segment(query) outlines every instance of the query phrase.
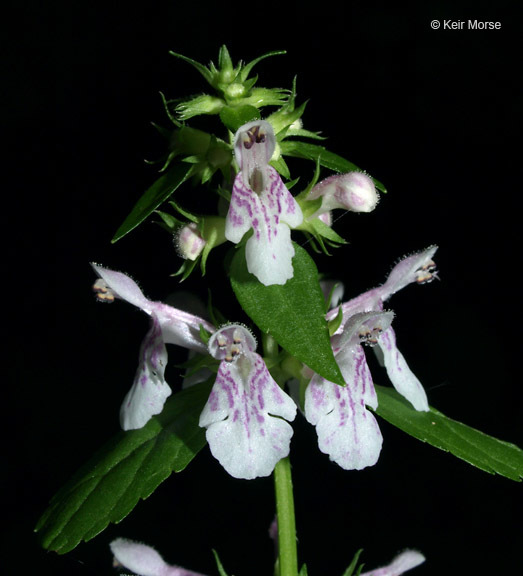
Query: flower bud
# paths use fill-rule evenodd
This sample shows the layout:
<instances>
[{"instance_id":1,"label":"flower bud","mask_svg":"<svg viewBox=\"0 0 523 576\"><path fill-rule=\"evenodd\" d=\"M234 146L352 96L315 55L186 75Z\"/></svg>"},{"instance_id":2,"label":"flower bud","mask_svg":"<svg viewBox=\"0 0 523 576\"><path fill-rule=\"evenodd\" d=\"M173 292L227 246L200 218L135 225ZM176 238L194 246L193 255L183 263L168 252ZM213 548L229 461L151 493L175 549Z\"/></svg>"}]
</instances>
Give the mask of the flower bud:
<instances>
[{"instance_id":1,"label":"flower bud","mask_svg":"<svg viewBox=\"0 0 523 576\"><path fill-rule=\"evenodd\" d=\"M184 259L193 261L196 260L201 253L207 241L201 236L197 223L191 222L180 228L176 237L176 244L179 255Z\"/></svg>"},{"instance_id":2,"label":"flower bud","mask_svg":"<svg viewBox=\"0 0 523 576\"><path fill-rule=\"evenodd\" d=\"M340 208L355 212L370 212L376 207L379 198L373 182L371 178L362 172L351 172L344 174L331 176L321 181L312 189L310 194L307 199L314 200L320 197L322 198L322 204L320 210L316 211L315 217L329 210Z\"/></svg>"},{"instance_id":3,"label":"flower bud","mask_svg":"<svg viewBox=\"0 0 523 576\"><path fill-rule=\"evenodd\" d=\"M227 99L235 99L243 97L246 93L246 89L243 83L233 82L224 89L224 92Z\"/></svg>"}]
</instances>

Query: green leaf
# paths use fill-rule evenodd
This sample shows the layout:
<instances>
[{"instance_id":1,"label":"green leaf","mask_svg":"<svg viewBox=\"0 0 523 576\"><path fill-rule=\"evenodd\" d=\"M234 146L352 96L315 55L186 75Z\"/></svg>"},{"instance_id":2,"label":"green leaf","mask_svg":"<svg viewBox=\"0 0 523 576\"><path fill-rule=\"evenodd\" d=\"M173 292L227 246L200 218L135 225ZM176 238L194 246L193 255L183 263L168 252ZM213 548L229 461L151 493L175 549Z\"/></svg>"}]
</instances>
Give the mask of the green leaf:
<instances>
[{"instance_id":1,"label":"green leaf","mask_svg":"<svg viewBox=\"0 0 523 576\"><path fill-rule=\"evenodd\" d=\"M231 132L235 133L240 127L249 122L260 118L260 113L258 109L253 106L247 105L236 107L227 106L222 108L219 115L222 122Z\"/></svg>"},{"instance_id":2,"label":"green leaf","mask_svg":"<svg viewBox=\"0 0 523 576\"><path fill-rule=\"evenodd\" d=\"M281 149L281 153L285 155L317 161L319 157L319 163L326 168L342 173L353 171L364 172L361 169L351 162L329 151L322 146L315 144L291 140L287 140L280 143ZM386 193L387 191L385 187L381 182L369 175L372 179L375 185L381 192Z\"/></svg>"},{"instance_id":3,"label":"green leaf","mask_svg":"<svg viewBox=\"0 0 523 576\"><path fill-rule=\"evenodd\" d=\"M377 414L395 426L414 437L450 453L474 466L492 474L498 474L519 482L523 476L523 451L515 445L495 438L457 421L451 419L433 408L428 412L418 412L400 395L392 388L376 386L379 404Z\"/></svg>"},{"instance_id":4,"label":"green leaf","mask_svg":"<svg viewBox=\"0 0 523 576\"><path fill-rule=\"evenodd\" d=\"M266 58L276 55L282 55L286 54L286 51L273 51L266 53L259 57L251 61L241 68L241 81L244 82L246 81L253 67L261 61Z\"/></svg>"},{"instance_id":5,"label":"green leaf","mask_svg":"<svg viewBox=\"0 0 523 576\"><path fill-rule=\"evenodd\" d=\"M92 458L52 499L49 507L38 522L35 530L40 533L41 542L44 548L63 554L75 548L80 542L89 540L105 529L109 523L118 523L131 512L140 499L145 499L173 472L182 471L205 445L205 431L198 426L199 415L209 395L211 384L206 382L177 393L167 402L161 415L154 418L142 429L119 433Z\"/></svg>"},{"instance_id":6,"label":"green leaf","mask_svg":"<svg viewBox=\"0 0 523 576\"><path fill-rule=\"evenodd\" d=\"M228 576L220 560L217 552L213 549L212 551L214 555L218 570L219 576Z\"/></svg>"},{"instance_id":7,"label":"green leaf","mask_svg":"<svg viewBox=\"0 0 523 576\"><path fill-rule=\"evenodd\" d=\"M362 552L362 548L358 550L353 558L351 563L348 567L343 574L343 576L353 576L355 570L358 564L358 561L360 556ZM361 571L362 566L360 566L356 575L354 576L358 576L358 575Z\"/></svg>"},{"instance_id":8,"label":"green leaf","mask_svg":"<svg viewBox=\"0 0 523 576\"><path fill-rule=\"evenodd\" d=\"M270 165L274 167L281 176L287 180L289 180L291 177L290 171L285 161L281 155L279 158L270 161Z\"/></svg>"},{"instance_id":9,"label":"green leaf","mask_svg":"<svg viewBox=\"0 0 523 576\"><path fill-rule=\"evenodd\" d=\"M185 163L181 163L176 165L165 174L155 181L151 187L145 192L135 205L131 212L119 228L112 239L112 243L115 243L139 225L160 206L163 202L167 200L176 189L191 176L192 165Z\"/></svg>"},{"instance_id":10,"label":"green leaf","mask_svg":"<svg viewBox=\"0 0 523 576\"><path fill-rule=\"evenodd\" d=\"M207 67L192 59L180 54L170 50L169 54L177 58L181 59L190 64L203 76L208 83L212 85L213 77L212 73Z\"/></svg>"},{"instance_id":11,"label":"green leaf","mask_svg":"<svg viewBox=\"0 0 523 576\"><path fill-rule=\"evenodd\" d=\"M344 385L344 381L332 351L327 323L324 316L324 298L319 283L317 269L313 260L303 248L294 243L295 253L293 260L294 276L283 285L264 286L247 269L244 247L238 249L232 260L230 272L232 286L239 303L247 314L263 332L270 333L282 348L303 362L315 372L332 382Z\"/></svg>"}]
</instances>

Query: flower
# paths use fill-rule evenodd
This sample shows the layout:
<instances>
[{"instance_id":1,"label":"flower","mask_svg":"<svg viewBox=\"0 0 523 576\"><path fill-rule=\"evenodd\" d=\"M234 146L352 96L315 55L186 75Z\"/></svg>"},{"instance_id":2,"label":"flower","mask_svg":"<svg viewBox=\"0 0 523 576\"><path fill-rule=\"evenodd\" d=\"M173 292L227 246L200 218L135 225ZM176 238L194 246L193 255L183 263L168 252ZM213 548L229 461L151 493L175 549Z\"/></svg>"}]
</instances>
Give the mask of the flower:
<instances>
[{"instance_id":1,"label":"flower","mask_svg":"<svg viewBox=\"0 0 523 576\"><path fill-rule=\"evenodd\" d=\"M405 572L420 565L425 561L425 557L420 553L414 550L406 550L397 556L396 556L392 562L387 566L363 573L359 576L399 576Z\"/></svg>"},{"instance_id":2,"label":"flower","mask_svg":"<svg viewBox=\"0 0 523 576\"><path fill-rule=\"evenodd\" d=\"M99 277L94 286L99 299L106 301L112 301L116 298L124 300L139 308L151 316L151 326L142 343L139 358L139 364L132 387L126 396L120 410L120 418L122 429L127 430L142 428L155 415L160 413L167 398L171 393L171 389L163 377L167 361L166 343L175 344L202 353L207 352L207 348L200 338L200 325L210 332L214 332L215 327L202 318L172 307L164 303L152 301L146 298L137 284L128 275L91 264Z\"/></svg>"},{"instance_id":3,"label":"flower","mask_svg":"<svg viewBox=\"0 0 523 576\"><path fill-rule=\"evenodd\" d=\"M315 373L305 393L305 415L307 420L316 427L319 448L344 469L355 469L360 470L377 462L382 447L382 436L375 418L366 407L377 408L378 403L371 376L362 346L362 341L371 341L390 326L393 315L391 311L382 312L359 313L352 316L346 324L344 332L332 340L335 357L347 385L343 387L328 381Z\"/></svg>"},{"instance_id":4,"label":"flower","mask_svg":"<svg viewBox=\"0 0 523 576\"><path fill-rule=\"evenodd\" d=\"M151 326L141 346L140 361L133 384L122 405L120 415L122 429L127 430L143 428L152 416L160 413L171 389L163 377L168 358L165 343L173 343L203 354L209 354L220 361L217 376L209 398L201 413L199 425L206 429L206 437L212 454L233 477L250 479L270 475L278 461L288 455L292 429L288 422L296 417L296 405L272 378L261 356L256 353L256 340L246 328L238 324L230 324L218 329L203 319L168 305L147 299L134 281L126 275L92 264L99 278L95 284L95 291L105 301L122 299L138 307L151 316ZM212 333L207 347L200 338L200 326Z\"/></svg>"},{"instance_id":5,"label":"flower","mask_svg":"<svg viewBox=\"0 0 523 576\"><path fill-rule=\"evenodd\" d=\"M393 385L418 411L429 411L429 406L425 392L420 382L410 369L397 347L395 333L391 326L393 315L392 311L383 311L383 304L390 296L410 283L425 284L438 276L432 258L438 247L432 247L403 259L395 266L382 286L372 289L341 305L343 316L341 324L331 339L334 354L347 385L343 388L317 375L313 376L305 394L305 415L308 421L316 426L319 448L344 469L359 469L376 464L381 449L382 436L374 416L367 410L367 406L375 410L378 403L362 344L374 346L381 352L386 370ZM332 320L339 314L339 307L327 313L327 320Z\"/></svg>"},{"instance_id":6,"label":"flower","mask_svg":"<svg viewBox=\"0 0 523 576\"><path fill-rule=\"evenodd\" d=\"M248 123L238 129L234 139L234 150L240 170L234 181L230 205L226 220L225 237L236 245L252 227L253 233L246 243L246 258L248 270L264 285L283 284L293 276L292 260L294 251L290 236L290 229L299 226L303 220L301 209L275 169L268 164L274 152L276 141L272 127L268 122L260 120Z\"/></svg>"},{"instance_id":7,"label":"flower","mask_svg":"<svg viewBox=\"0 0 523 576\"><path fill-rule=\"evenodd\" d=\"M238 324L230 324L216 331L209 340L209 353L220 362L217 377L209 398L201 414L199 424L207 429L206 436L211 452L230 475L237 478L250 479L271 474L277 462L288 455L290 442L293 431L287 421L295 420L296 405L272 378L261 356L256 353L256 340L246 328Z\"/></svg>"},{"instance_id":8,"label":"flower","mask_svg":"<svg viewBox=\"0 0 523 576\"><path fill-rule=\"evenodd\" d=\"M437 250L437 246L431 246L426 249L402 259L394 266L384 284L368 291L341 305L343 316L342 322L336 333L343 331L344 325L353 314L364 311L379 311L383 309L383 304L394 294L411 283L426 284L438 277L433 257ZM428 411L429 407L425 392L419 380L411 371L396 344L396 337L394 329L390 327L379 336L376 349L377 355L381 356L389 378L396 389L403 396L419 411ZM327 315L328 320L334 318L339 310L330 310Z\"/></svg>"},{"instance_id":9,"label":"flower","mask_svg":"<svg viewBox=\"0 0 523 576\"><path fill-rule=\"evenodd\" d=\"M180 567L167 564L156 550L151 547L141 543L122 538L114 539L109 545L114 556L114 566L122 566L134 572L139 576L205 576L200 573L193 572Z\"/></svg>"},{"instance_id":10,"label":"flower","mask_svg":"<svg viewBox=\"0 0 523 576\"><path fill-rule=\"evenodd\" d=\"M321 207L310 218L316 217L324 213L334 209L340 208L354 212L371 212L377 205L379 197L371 178L362 172L350 172L345 174L337 174L329 177L316 184L308 196L307 200L314 200L318 198L322 199Z\"/></svg>"},{"instance_id":11,"label":"flower","mask_svg":"<svg viewBox=\"0 0 523 576\"><path fill-rule=\"evenodd\" d=\"M190 222L179 229L176 238L176 243L179 255L184 259L193 261L197 259L202 252L207 241L202 236L197 224L194 222Z\"/></svg>"}]
</instances>

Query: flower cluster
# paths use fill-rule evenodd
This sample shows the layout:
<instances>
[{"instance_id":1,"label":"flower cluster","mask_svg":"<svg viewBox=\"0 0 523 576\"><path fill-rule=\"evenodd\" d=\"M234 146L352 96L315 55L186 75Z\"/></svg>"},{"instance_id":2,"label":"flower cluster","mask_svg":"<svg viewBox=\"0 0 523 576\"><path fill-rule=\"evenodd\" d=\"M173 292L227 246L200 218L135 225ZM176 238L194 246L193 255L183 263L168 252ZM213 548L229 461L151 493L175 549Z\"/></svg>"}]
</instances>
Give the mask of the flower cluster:
<instances>
[{"instance_id":1,"label":"flower cluster","mask_svg":"<svg viewBox=\"0 0 523 576\"><path fill-rule=\"evenodd\" d=\"M211 451L231 476L250 479L271 474L275 464L289 453L292 429L288 422L294 420L297 408L293 400L272 377L263 359L256 351L256 341L248 329L240 324L227 324L218 329L204 319L162 303L149 300L134 281L125 274L92 265L99 278L94 287L102 301L122 299L138 307L151 317L151 324L142 344L135 380L121 407L121 423L124 431L143 427L152 416L160 413L171 390L164 377L167 360L166 344L175 344L213 358L219 362L216 378L208 400L201 414L199 424L206 429L206 437ZM433 256L437 247L431 248L403 259L393 269L384 284L340 305L326 314L330 320L341 312L343 316L339 327L332 337L332 348L346 383L344 387L328 381L318 374L313 374L305 393L305 418L316 427L320 450L345 469L359 469L375 464L381 451L382 438L377 422L368 408L377 409L377 399L362 344L374 345L381 350L386 368L392 384L417 410L428 411L428 402L422 386L397 348L395 334L391 326L393 312L383 310L383 303L397 291L411 283L423 284L436 277ZM211 335L207 343L202 339L201 328Z\"/></svg>"}]
</instances>

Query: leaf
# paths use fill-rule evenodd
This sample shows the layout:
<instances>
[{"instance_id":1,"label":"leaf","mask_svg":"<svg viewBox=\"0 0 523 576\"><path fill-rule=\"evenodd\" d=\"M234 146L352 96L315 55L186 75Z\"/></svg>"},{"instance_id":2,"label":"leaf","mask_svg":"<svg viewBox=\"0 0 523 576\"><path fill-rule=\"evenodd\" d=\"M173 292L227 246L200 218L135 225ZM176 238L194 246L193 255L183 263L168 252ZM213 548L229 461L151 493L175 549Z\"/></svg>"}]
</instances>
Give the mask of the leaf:
<instances>
[{"instance_id":1,"label":"leaf","mask_svg":"<svg viewBox=\"0 0 523 576\"><path fill-rule=\"evenodd\" d=\"M115 243L139 225L165 201L166 201L177 188L191 176L191 164L185 163L181 163L176 165L165 174L155 181L152 185L142 196L135 205L131 212L119 228L112 239L112 243Z\"/></svg>"},{"instance_id":2,"label":"leaf","mask_svg":"<svg viewBox=\"0 0 523 576\"><path fill-rule=\"evenodd\" d=\"M499 474L512 480L519 481L523 478L523 451L515 445L495 438L462 423L451 419L432 407L429 412L419 412L413 409L409 403L392 388L375 386L378 396L379 405L376 413L395 426L414 437L445 451L450 452L459 458L491 474Z\"/></svg>"},{"instance_id":3,"label":"leaf","mask_svg":"<svg viewBox=\"0 0 523 576\"><path fill-rule=\"evenodd\" d=\"M276 55L282 55L286 54L286 51L273 51L266 53L259 57L251 61L241 68L241 81L244 82L246 81L253 67L265 58L270 57Z\"/></svg>"},{"instance_id":4,"label":"leaf","mask_svg":"<svg viewBox=\"0 0 523 576\"><path fill-rule=\"evenodd\" d=\"M281 149L281 153L285 155L317 161L319 157L319 162L322 166L341 173L355 171L364 172L361 169L351 162L329 151L322 146L315 144L291 140L287 140L280 143ZM387 191L385 187L381 182L369 175L372 179L375 185L381 192L386 193Z\"/></svg>"},{"instance_id":5,"label":"leaf","mask_svg":"<svg viewBox=\"0 0 523 576\"><path fill-rule=\"evenodd\" d=\"M205 66L196 61L181 54L177 53L173 51L169 51L169 54L173 56L181 59L192 65L205 79L208 83L212 85L213 77L211 70Z\"/></svg>"},{"instance_id":6,"label":"leaf","mask_svg":"<svg viewBox=\"0 0 523 576\"><path fill-rule=\"evenodd\" d=\"M304 249L294 243L295 253L293 260L294 276L283 285L264 286L247 269L244 247L238 249L232 260L230 272L232 286L239 303L247 314L263 332L270 333L282 348L303 362L315 372L332 382L344 385L344 381L332 351L327 323L324 316L324 298L319 283L317 269L314 262Z\"/></svg>"},{"instance_id":7,"label":"leaf","mask_svg":"<svg viewBox=\"0 0 523 576\"><path fill-rule=\"evenodd\" d=\"M150 420L143 429L121 432L99 451L52 499L49 507L40 519L35 529L40 535L41 542L44 548L63 554L73 549L82 541L88 541L106 528L109 523L118 523L131 512L140 499L145 499L173 472L182 471L205 445L205 431L198 426L199 415L209 395L211 384L206 382L177 393L167 402L161 415Z\"/></svg>"},{"instance_id":8,"label":"leaf","mask_svg":"<svg viewBox=\"0 0 523 576\"><path fill-rule=\"evenodd\" d=\"M362 548L356 552L356 553L353 558L351 563L348 567L343 574L343 576L353 576L354 572L354 571L357 567L359 558L362 552ZM356 575L354 576L358 576L358 575L361 571L362 567L360 566Z\"/></svg>"},{"instance_id":9,"label":"leaf","mask_svg":"<svg viewBox=\"0 0 523 576\"><path fill-rule=\"evenodd\" d=\"M212 551L214 555L219 575L220 576L228 576L220 560L217 552L213 549Z\"/></svg>"}]
</instances>

